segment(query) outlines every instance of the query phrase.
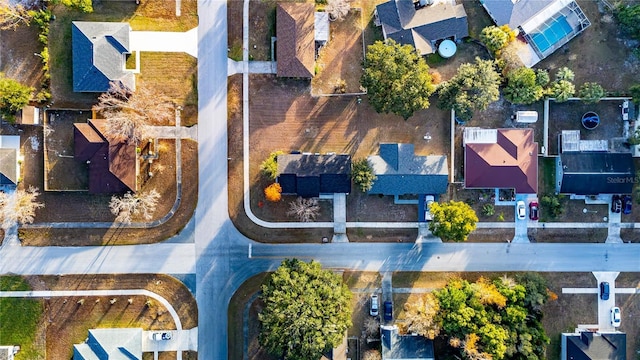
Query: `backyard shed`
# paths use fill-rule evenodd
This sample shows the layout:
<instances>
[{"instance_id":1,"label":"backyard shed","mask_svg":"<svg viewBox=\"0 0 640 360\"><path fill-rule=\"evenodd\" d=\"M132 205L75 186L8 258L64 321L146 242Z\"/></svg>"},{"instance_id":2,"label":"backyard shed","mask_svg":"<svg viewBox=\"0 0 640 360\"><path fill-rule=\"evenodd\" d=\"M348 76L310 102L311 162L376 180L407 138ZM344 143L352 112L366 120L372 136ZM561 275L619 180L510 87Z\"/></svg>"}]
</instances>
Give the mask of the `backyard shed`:
<instances>
[{"instance_id":1,"label":"backyard shed","mask_svg":"<svg viewBox=\"0 0 640 360\"><path fill-rule=\"evenodd\" d=\"M315 34L315 41L322 45L329 41L330 37L330 33L329 16L327 12L315 12L315 24L314 28Z\"/></svg>"}]
</instances>

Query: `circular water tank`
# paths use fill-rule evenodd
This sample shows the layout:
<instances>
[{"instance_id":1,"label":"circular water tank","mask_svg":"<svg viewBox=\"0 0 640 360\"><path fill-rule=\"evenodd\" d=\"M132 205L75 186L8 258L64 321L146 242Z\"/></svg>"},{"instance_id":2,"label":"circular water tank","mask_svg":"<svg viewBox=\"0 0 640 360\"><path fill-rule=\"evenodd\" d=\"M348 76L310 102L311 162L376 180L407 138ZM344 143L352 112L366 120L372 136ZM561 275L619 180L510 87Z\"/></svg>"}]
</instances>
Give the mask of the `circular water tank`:
<instances>
[{"instance_id":1,"label":"circular water tank","mask_svg":"<svg viewBox=\"0 0 640 360\"><path fill-rule=\"evenodd\" d=\"M445 40L440 43L440 44L438 48L438 52L441 57L445 58L449 58L453 56L456 52L457 48L455 42L454 42L450 40Z\"/></svg>"},{"instance_id":2,"label":"circular water tank","mask_svg":"<svg viewBox=\"0 0 640 360\"><path fill-rule=\"evenodd\" d=\"M600 119L597 113L591 111L584 114L581 121L584 128L588 130L592 130L596 128L599 124L600 123Z\"/></svg>"}]
</instances>

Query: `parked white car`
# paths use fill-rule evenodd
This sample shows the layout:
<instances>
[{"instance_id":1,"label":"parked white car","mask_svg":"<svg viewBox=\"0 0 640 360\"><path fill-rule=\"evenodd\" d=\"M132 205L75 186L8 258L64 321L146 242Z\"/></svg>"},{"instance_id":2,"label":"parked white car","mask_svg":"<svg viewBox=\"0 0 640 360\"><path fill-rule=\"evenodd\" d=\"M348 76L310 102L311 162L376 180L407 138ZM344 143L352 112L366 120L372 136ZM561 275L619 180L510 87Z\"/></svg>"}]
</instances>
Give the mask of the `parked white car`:
<instances>
[{"instance_id":1,"label":"parked white car","mask_svg":"<svg viewBox=\"0 0 640 360\"><path fill-rule=\"evenodd\" d=\"M524 201L518 201L516 205L517 207L517 213L518 219L523 220L526 218L526 207Z\"/></svg>"},{"instance_id":2,"label":"parked white car","mask_svg":"<svg viewBox=\"0 0 640 360\"><path fill-rule=\"evenodd\" d=\"M154 331L149 334L149 338L152 340L156 341L171 340L172 338L172 332L170 331Z\"/></svg>"},{"instance_id":3,"label":"parked white car","mask_svg":"<svg viewBox=\"0 0 640 360\"><path fill-rule=\"evenodd\" d=\"M615 327L619 327L621 323L621 312L619 307L613 307L611 310L611 324Z\"/></svg>"},{"instance_id":4,"label":"parked white car","mask_svg":"<svg viewBox=\"0 0 640 360\"><path fill-rule=\"evenodd\" d=\"M370 300L370 315L373 316L378 316L379 314L379 300L378 296L374 294L375 295L371 295Z\"/></svg>"}]
</instances>

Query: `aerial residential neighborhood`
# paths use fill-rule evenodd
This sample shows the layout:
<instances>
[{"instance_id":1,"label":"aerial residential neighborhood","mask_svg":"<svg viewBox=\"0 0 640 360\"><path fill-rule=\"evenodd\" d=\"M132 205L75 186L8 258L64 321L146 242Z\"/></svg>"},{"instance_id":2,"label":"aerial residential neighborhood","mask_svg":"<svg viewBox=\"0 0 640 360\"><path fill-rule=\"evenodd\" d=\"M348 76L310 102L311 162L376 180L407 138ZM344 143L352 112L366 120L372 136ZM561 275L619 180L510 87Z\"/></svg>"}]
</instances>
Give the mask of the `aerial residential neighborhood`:
<instances>
[{"instance_id":1,"label":"aerial residential neighborhood","mask_svg":"<svg viewBox=\"0 0 640 360\"><path fill-rule=\"evenodd\" d=\"M429 359L559 359L640 360L640 24L640 3L635 1L579 0L0 0L0 360L51 359L345 359L358 360Z\"/></svg>"}]
</instances>

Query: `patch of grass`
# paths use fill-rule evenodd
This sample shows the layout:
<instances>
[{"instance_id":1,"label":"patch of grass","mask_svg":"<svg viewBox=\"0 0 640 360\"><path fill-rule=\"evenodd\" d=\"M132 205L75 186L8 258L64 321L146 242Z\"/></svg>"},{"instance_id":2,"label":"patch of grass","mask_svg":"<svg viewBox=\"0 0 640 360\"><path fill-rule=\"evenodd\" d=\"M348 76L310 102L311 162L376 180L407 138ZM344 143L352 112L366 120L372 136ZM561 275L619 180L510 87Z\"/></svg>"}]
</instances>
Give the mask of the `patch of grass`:
<instances>
[{"instance_id":1,"label":"patch of grass","mask_svg":"<svg viewBox=\"0 0 640 360\"><path fill-rule=\"evenodd\" d=\"M431 67L436 67L439 65L443 64L448 60L441 56L437 53L433 53L426 56L426 61L430 68Z\"/></svg>"},{"instance_id":2,"label":"patch of grass","mask_svg":"<svg viewBox=\"0 0 640 360\"><path fill-rule=\"evenodd\" d=\"M0 298L0 336L0 344L7 345L19 345L22 349L16 356L16 360L31 359L43 357L39 352L35 346L35 336L38 322L43 312L43 305L42 300L19 298ZM21 291L30 290L29 286L23 278L16 276L7 276L5 277L0 277L0 288L4 291Z\"/></svg>"},{"instance_id":3,"label":"patch of grass","mask_svg":"<svg viewBox=\"0 0 640 360\"><path fill-rule=\"evenodd\" d=\"M231 59L235 61L242 61L243 59L243 54L241 41L237 40L239 41L234 41L232 45L230 46L228 56Z\"/></svg>"},{"instance_id":4,"label":"patch of grass","mask_svg":"<svg viewBox=\"0 0 640 360\"><path fill-rule=\"evenodd\" d=\"M136 68L136 58L138 55L136 51L132 51L132 53L126 56L126 62L125 66L127 70L128 69L132 70Z\"/></svg>"}]
</instances>

